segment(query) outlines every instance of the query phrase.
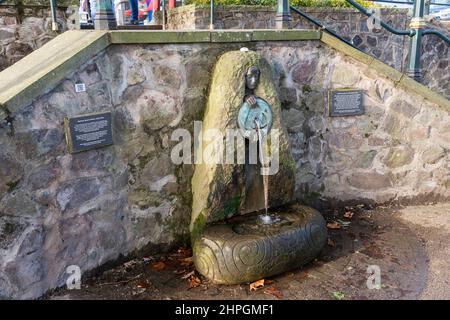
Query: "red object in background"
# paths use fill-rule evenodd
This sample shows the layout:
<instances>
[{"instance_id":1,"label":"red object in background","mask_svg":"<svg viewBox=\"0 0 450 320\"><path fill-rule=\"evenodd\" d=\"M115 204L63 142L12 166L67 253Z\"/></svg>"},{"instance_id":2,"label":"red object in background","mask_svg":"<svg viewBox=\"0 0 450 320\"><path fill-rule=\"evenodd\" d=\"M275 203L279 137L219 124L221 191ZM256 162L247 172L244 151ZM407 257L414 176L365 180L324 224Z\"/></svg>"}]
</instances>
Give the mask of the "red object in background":
<instances>
[{"instance_id":1,"label":"red object in background","mask_svg":"<svg viewBox=\"0 0 450 320\"><path fill-rule=\"evenodd\" d=\"M158 12L160 8L160 4L159 2L161 1L157 0L156 1L154 0L152 2L153 9L153 13L157 12L157 10Z\"/></svg>"},{"instance_id":2,"label":"red object in background","mask_svg":"<svg viewBox=\"0 0 450 320\"><path fill-rule=\"evenodd\" d=\"M138 17L139 19L143 19L147 16L149 11L152 10L151 6L152 6L151 2L150 5L146 8L145 9L139 8L138 13ZM129 9L125 11L125 16L127 17L131 17L131 9ZM138 2L143 2L142 0L138 0ZM155 0L153 0L153 2L158 2ZM149 2L148 0L147 3Z\"/></svg>"},{"instance_id":3,"label":"red object in background","mask_svg":"<svg viewBox=\"0 0 450 320\"><path fill-rule=\"evenodd\" d=\"M153 0L151 6L152 4L153 12L156 12L160 10L160 1L158 0ZM172 9L176 7L176 0L169 0L169 9Z\"/></svg>"}]
</instances>

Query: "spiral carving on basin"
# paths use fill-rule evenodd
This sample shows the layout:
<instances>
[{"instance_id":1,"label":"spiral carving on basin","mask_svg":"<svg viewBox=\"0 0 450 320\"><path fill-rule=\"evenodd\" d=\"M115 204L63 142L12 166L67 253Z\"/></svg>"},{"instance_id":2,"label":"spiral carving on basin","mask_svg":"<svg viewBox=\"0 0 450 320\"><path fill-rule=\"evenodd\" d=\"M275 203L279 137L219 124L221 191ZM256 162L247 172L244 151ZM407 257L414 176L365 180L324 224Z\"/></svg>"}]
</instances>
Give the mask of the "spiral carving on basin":
<instances>
[{"instance_id":1,"label":"spiral carving on basin","mask_svg":"<svg viewBox=\"0 0 450 320\"><path fill-rule=\"evenodd\" d=\"M212 225L206 228L203 234L194 244L194 260L197 270L203 275L215 283L222 284L233 284L249 282L297 268L313 260L324 246L326 239L326 224L320 213L313 209L305 206L296 205L290 208L285 212L276 214L281 218L279 222L268 226L258 225L257 216L244 216L241 221L234 223Z\"/></svg>"}]
</instances>

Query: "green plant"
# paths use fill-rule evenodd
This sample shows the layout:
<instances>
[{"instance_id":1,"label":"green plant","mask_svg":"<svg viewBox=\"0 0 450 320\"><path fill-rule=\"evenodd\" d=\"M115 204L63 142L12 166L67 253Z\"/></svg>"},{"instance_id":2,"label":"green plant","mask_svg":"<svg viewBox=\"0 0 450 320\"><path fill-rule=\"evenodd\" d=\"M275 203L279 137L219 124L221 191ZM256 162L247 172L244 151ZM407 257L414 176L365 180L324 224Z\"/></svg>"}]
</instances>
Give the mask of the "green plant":
<instances>
[{"instance_id":1,"label":"green plant","mask_svg":"<svg viewBox=\"0 0 450 320\"><path fill-rule=\"evenodd\" d=\"M345 0L291 0L290 3L292 6L301 7L353 7ZM215 0L215 5L247 5L270 6L274 6L277 4L277 0ZM210 0L187 0L186 4L206 5L210 5ZM366 7L370 7L374 5L370 2L362 0L358 0L356 1Z\"/></svg>"}]
</instances>

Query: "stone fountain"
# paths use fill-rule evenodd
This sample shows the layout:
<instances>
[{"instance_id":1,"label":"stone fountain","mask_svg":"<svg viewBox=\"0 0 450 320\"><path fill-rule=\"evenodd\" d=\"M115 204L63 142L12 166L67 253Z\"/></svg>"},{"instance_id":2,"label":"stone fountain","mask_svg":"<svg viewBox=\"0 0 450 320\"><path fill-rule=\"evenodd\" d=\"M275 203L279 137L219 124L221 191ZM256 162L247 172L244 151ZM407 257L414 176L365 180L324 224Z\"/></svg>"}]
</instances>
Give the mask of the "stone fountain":
<instances>
[{"instance_id":1,"label":"stone fountain","mask_svg":"<svg viewBox=\"0 0 450 320\"><path fill-rule=\"evenodd\" d=\"M206 110L203 122L203 133L211 129L224 133L237 131L245 143L238 143L233 154L234 159L244 158L243 162L217 164L204 162L196 164L192 182L193 201L191 223L190 227L195 266L200 273L215 283L232 284L250 282L297 268L313 260L320 252L326 241L326 224L320 213L311 208L299 205L292 205L295 181L295 163L291 154L287 133L281 122L281 108L268 62L257 53L249 50L227 52L221 56L215 66ZM211 146L205 142L198 152L211 151ZM257 161L252 161L252 150L258 153ZM273 162L277 170L270 172Z\"/></svg>"}]
</instances>

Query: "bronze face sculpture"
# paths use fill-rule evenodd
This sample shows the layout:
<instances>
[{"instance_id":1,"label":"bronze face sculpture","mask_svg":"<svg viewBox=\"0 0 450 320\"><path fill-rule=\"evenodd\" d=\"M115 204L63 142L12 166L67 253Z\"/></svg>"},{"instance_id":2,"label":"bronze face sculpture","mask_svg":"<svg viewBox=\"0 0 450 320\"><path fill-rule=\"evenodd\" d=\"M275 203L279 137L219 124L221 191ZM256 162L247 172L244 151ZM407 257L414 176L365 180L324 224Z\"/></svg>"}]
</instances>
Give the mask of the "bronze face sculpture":
<instances>
[{"instance_id":1,"label":"bronze face sculpture","mask_svg":"<svg viewBox=\"0 0 450 320\"><path fill-rule=\"evenodd\" d=\"M246 86L246 91L245 100L251 107L255 107L257 102L256 103L256 98L253 92L256 88L259 82L260 75L260 71L258 67L254 66L251 66L247 71L246 76L245 74Z\"/></svg>"},{"instance_id":2,"label":"bronze face sculpture","mask_svg":"<svg viewBox=\"0 0 450 320\"><path fill-rule=\"evenodd\" d=\"M255 141L257 138L256 130L257 126L260 128L262 135L267 136L272 126L272 110L269 104L261 98L256 96L254 92L258 85L260 80L260 69L256 66L252 66L247 69L245 76L245 95L244 102L240 109L238 116L238 122L241 132L244 137Z\"/></svg>"}]
</instances>

